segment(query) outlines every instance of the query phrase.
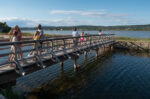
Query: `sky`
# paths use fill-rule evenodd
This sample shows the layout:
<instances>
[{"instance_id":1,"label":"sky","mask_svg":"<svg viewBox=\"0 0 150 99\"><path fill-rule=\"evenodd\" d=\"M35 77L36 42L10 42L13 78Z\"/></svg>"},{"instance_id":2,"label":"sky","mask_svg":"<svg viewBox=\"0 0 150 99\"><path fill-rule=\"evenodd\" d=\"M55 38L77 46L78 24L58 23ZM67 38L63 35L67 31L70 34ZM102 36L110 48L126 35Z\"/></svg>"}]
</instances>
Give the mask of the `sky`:
<instances>
[{"instance_id":1,"label":"sky","mask_svg":"<svg viewBox=\"0 0 150 99\"><path fill-rule=\"evenodd\" d=\"M150 24L150 8L149 3L150 5L150 0L0 0L0 22L6 22L10 26L18 25L21 27L33 27L39 25L37 24L41 24L45 26L65 26L84 25L88 25L105 26L126 25L133 25Z\"/></svg>"}]
</instances>

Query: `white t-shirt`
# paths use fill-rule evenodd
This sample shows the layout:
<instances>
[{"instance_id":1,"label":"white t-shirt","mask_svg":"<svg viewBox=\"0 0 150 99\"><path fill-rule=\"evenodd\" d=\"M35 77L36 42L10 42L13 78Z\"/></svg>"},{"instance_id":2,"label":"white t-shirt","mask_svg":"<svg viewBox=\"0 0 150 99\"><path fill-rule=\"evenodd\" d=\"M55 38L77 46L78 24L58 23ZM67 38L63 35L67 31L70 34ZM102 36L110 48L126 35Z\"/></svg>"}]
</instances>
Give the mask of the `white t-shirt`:
<instances>
[{"instance_id":1,"label":"white t-shirt","mask_svg":"<svg viewBox=\"0 0 150 99\"><path fill-rule=\"evenodd\" d=\"M102 35L102 32L98 32L99 35Z\"/></svg>"},{"instance_id":2,"label":"white t-shirt","mask_svg":"<svg viewBox=\"0 0 150 99\"><path fill-rule=\"evenodd\" d=\"M13 44L11 47L11 51L15 52L15 46ZM15 37L13 37L12 40L12 42L18 42L17 38ZM17 45L17 50L16 48L17 52L19 51L19 47Z\"/></svg>"},{"instance_id":3,"label":"white t-shirt","mask_svg":"<svg viewBox=\"0 0 150 99\"><path fill-rule=\"evenodd\" d=\"M13 37L12 42L17 42L18 41L16 37Z\"/></svg>"},{"instance_id":4,"label":"white t-shirt","mask_svg":"<svg viewBox=\"0 0 150 99\"><path fill-rule=\"evenodd\" d=\"M80 36L79 35L77 31L73 31L72 34L73 38L74 37Z\"/></svg>"},{"instance_id":5,"label":"white t-shirt","mask_svg":"<svg viewBox=\"0 0 150 99\"><path fill-rule=\"evenodd\" d=\"M45 38L44 37L44 33L43 29L38 29L39 33L40 31L41 39Z\"/></svg>"}]
</instances>

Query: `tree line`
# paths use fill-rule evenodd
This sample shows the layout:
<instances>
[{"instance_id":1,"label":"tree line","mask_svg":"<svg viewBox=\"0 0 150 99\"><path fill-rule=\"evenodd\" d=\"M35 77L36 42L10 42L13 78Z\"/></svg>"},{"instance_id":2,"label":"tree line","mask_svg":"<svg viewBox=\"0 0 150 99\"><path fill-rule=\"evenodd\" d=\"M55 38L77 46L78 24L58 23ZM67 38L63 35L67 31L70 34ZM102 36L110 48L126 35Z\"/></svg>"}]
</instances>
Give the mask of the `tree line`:
<instances>
[{"instance_id":1,"label":"tree line","mask_svg":"<svg viewBox=\"0 0 150 99\"><path fill-rule=\"evenodd\" d=\"M99 29L106 30L123 30L130 31L128 30L139 31L150 31L150 24L146 25L131 25L117 26L97 26L87 25L73 26L43 26L43 29L46 30L71 30L75 27L79 29L77 30L101 30ZM3 33L8 33L10 31L11 27L10 27L5 23L7 22L0 22L0 32ZM38 28L34 27L21 27L21 30L35 30Z\"/></svg>"},{"instance_id":2,"label":"tree line","mask_svg":"<svg viewBox=\"0 0 150 99\"><path fill-rule=\"evenodd\" d=\"M88 25L74 26L43 26L43 29L48 30L71 30L75 27L79 29L77 30L101 30L99 29L106 30L124 30L129 31L130 30L137 31L141 31L139 30L144 31L150 31L150 24L148 25L131 25L117 26L92 26ZM37 28L35 27L23 27L20 29L25 30L34 30Z\"/></svg>"}]
</instances>

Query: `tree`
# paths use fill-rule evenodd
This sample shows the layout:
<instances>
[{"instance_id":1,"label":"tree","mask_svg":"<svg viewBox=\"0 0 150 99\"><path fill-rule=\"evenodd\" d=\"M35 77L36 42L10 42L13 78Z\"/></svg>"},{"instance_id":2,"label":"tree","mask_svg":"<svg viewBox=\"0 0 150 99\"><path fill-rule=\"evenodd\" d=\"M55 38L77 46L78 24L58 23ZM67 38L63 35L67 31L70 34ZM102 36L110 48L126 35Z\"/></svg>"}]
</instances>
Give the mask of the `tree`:
<instances>
[{"instance_id":1,"label":"tree","mask_svg":"<svg viewBox=\"0 0 150 99\"><path fill-rule=\"evenodd\" d=\"M5 33L9 32L11 28L8 26L6 22L2 23L4 22L0 22L0 32Z\"/></svg>"}]
</instances>

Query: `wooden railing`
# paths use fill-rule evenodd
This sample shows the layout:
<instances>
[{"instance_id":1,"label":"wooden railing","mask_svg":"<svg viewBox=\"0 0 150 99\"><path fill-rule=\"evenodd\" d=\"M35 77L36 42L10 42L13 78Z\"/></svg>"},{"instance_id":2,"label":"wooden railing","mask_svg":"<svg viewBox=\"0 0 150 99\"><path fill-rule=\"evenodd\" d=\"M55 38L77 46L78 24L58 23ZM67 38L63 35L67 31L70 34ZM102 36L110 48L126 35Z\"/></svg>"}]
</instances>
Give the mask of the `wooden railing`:
<instances>
[{"instance_id":1,"label":"wooden railing","mask_svg":"<svg viewBox=\"0 0 150 99\"><path fill-rule=\"evenodd\" d=\"M10 64L15 64L15 67L12 69L15 69L19 74L24 75L25 73L23 69L23 67L28 65L28 66L33 63L37 63L37 65L43 68L47 67L43 64L43 59L46 58L52 59L56 61L57 62L59 62L58 56L65 55L68 57L70 57L69 53L76 53L79 51L83 51L89 49L91 49L97 46L108 44L112 44L114 42L113 35L114 34L104 34L102 35L92 35L82 36L84 37L84 41L82 42L80 41L80 37L72 37L72 36L53 38L47 38L40 40L35 40L37 41L32 40L17 42L1 42L0 45L0 69L6 67L10 66ZM10 51L10 47L11 45L15 46L15 50L17 48L18 44L21 44L22 46L22 50L21 52L16 50L15 53L11 52ZM13 61L9 61L9 55L11 54L15 55L15 59L14 57ZM40 54L39 52L41 49L39 49L38 44L41 43L42 43L42 53ZM23 58L21 59L18 58L18 54L21 54L19 53L23 53ZM75 45L73 41L74 39L78 39L77 45ZM30 53L35 52L36 54L34 55ZM32 48L35 44L36 48ZM21 62L25 62L25 64L21 64ZM35 62L34 60L35 58ZM34 61L31 61L32 60Z\"/></svg>"}]
</instances>

